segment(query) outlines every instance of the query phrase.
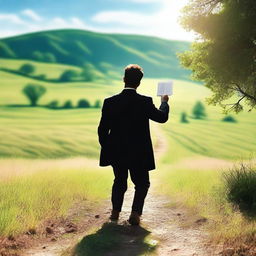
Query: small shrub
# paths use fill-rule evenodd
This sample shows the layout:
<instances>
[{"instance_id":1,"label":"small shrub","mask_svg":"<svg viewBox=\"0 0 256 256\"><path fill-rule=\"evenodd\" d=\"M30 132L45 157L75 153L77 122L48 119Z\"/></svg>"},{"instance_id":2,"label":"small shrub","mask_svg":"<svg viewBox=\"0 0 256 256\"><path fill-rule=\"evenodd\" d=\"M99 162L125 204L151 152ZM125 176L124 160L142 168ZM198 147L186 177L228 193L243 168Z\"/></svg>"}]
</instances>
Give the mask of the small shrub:
<instances>
[{"instance_id":1,"label":"small shrub","mask_svg":"<svg viewBox=\"0 0 256 256\"><path fill-rule=\"evenodd\" d=\"M35 72L35 66L31 64L23 64L19 69L20 72L27 75L30 75Z\"/></svg>"},{"instance_id":2,"label":"small shrub","mask_svg":"<svg viewBox=\"0 0 256 256\"><path fill-rule=\"evenodd\" d=\"M180 122L183 123L189 123L189 121L188 121L186 112L182 112L181 115L181 117Z\"/></svg>"},{"instance_id":3,"label":"small shrub","mask_svg":"<svg viewBox=\"0 0 256 256\"><path fill-rule=\"evenodd\" d=\"M52 63L56 62L56 58L54 54L48 52L46 53L45 54L44 58L46 62L48 62Z\"/></svg>"},{"instance_id":4,"label":"small shrub","mask_svg":"<svg viewBox=\"0 0 256 256\"><path fill-rule=\"evenodd\" d=\"M102 105L100 100L96 100L94 106L96 108L101 108L101 104Z\"/></svg>"},{"instance_id":5,"label":"small shrub","mask_svg":"<svg viewBox=\"0 0 256 256\"><path fill-rule=\"evenodd\" d=\"M56 100L54 100L50 102L47 106L48 107L54 109L58 108L59 102Z\"/></svg>"},{"instance_id":6,"label":"small shrub","mask_svg":"<svg viewBox=\"0 0 256 256\"><path fill-rule=\"evenodd\" d=\"M67 100L63 105L64 110L65 109L69 109L73 108L73 106L71 100Z\"/></svg>"},{"instance_id":7,"label":"small shrub","mask_svg":"<svg viewBox=\"0 0 256 256\"><path fill-rule=\"evenodd\" d=\"M80 99L78 102L78 103L77 107L80 108L90 108L90 102L86 99Z\"/></svg>"},{"instance_id":8,"label":"small shrub","mask_svg":"<svg viewBox=\"0 0 256 256\"><path fill-rule=\"evenodd\" d=\"M44 61L44 57L42 53L39 51L34 51L32 55L33 59L34 59L38 61Z\"/></svg>"},{"instance_id":9,"label":"small shrub","mask_svg":"<svg viewBox=\"0 0 256 256\"><path fill-rule=\"evenodd\" d=\"M46 75L44 74L40 74L36 76L33 77L40 79L41 80L46 80Z\"/></svg>"},{"instance_id":10,"label":"small shrub","mask_svg":"<svg viewBox=\"0 0 256 256\"><path fill-rule=\"evenodd\" d=\"M94 80L95 78L95 73L94 75L95 69L95 68L92 64L88 63L85 63L83 67L83 69L81 75L85 81L89 82Z\"/></svg>"},{"instance_id":11,"label":"small shrub","mask_svg":"<svg viewBox=\"0 0 256 256\"><path fill-rule=\"evenodd\" d=\"M225 117L222 119L222 121L227 122L237 123L236 122L238 121L232 116L229 115Z\"/></svg>"},{"instance_id":12,"label":"small shrub","mask_svg":"<svg viewBox=\"0 0 256 256\"><path fill-rule=\"evenodd\" d=\"M226 191L227 200L240 209L240 211L248 216L256 216L256 168L246 165L242 164L238 167L236 167L232 170L224 174L224 180Z\"/></svg>"},{"instance_id":13,"label":"small shrub","mask_svg":"<svg viewBox=\"0 0 256 256\"><path fill-rule=\"evenodd\" d=\"M203 104L199 101L197 101L192 110L193 115L195 119L204 119L206 116L205 108Z\"/></svg>"}]
</instances>

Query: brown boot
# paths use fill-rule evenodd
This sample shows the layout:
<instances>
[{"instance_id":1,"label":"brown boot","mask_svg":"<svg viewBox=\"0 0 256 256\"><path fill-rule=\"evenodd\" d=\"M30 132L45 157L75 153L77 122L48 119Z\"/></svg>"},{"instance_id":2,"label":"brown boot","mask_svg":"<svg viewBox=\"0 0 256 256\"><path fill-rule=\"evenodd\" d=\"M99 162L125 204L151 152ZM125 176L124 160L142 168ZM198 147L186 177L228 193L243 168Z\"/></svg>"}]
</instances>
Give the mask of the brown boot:
<instances>
[{"instance_id":1,"label":"brown boot","mask_svg":"<svg viewBox=\"0 0 256 256\"><path fill-rule=\"evenodd\" d=\"M140 216L137 212L133 211L132 211L129 218L128 222L132 225L139 225L140 223Z\"/></svg>"},{"instance_id":2,"label":"brown boot","mask_svg":"<svg viewBox=\"0 0 256 256\"><path fill-rule=\"evenodd\" d=\"M119 218L119 214L120 212L116 210L112 210L111 215L109 219L112 221L117 221Z\"/></svg>"}]
</instances>

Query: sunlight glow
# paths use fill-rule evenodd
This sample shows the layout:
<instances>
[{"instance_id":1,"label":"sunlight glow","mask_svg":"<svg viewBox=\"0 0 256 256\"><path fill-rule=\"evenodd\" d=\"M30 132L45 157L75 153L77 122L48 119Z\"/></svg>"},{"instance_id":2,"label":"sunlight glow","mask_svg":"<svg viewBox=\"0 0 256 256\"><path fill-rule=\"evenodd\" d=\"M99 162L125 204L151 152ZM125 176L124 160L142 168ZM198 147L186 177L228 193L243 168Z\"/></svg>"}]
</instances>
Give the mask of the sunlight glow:
<instances>
[{"instance_id":1,"label":"sunlight glow","mask_svg":"<svg viewBox=\"0 0 256 256\"><path fill-rule=\"evenodd\" d=\"M104 24L111 24L112 26L113 32L133 33L140 34L145 34L170 39L193 41L194 35L184 30L179 23L179 18L181 14L181 9L187 4L188 0L181 0L177 1L173 0L163 0L157 2L161 2L162 7L159 11L149 15L143 13L120 10L121 11L102 11L96 14L92 19L94 22ZM153 2L153 0L131 0L133 1L146 3L144 2L148 1ZM127 27L121 28L120 25L123 25ZM118 27L114 26L117 25Z\"/></svg>"}]
</instances>

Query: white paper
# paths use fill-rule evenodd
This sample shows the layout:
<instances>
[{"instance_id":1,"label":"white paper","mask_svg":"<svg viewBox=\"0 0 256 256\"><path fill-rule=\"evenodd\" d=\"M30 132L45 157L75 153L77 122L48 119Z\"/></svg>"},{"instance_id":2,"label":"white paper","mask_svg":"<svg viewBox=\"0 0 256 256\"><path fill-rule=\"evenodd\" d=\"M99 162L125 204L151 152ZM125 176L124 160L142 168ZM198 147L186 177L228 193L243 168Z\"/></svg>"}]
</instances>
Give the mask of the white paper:
<instances>
[{"instance_id":1,"label":"white paper","mask_svg":"<svg viewBox=\"0 0 256 256\"><path fill-rule=\"evenodd\" d=\"M164 82L159 82L158 85L157 96L169 95L169 96L173 94L173 81L168 81Z\"/></svg>"}]
</instances>

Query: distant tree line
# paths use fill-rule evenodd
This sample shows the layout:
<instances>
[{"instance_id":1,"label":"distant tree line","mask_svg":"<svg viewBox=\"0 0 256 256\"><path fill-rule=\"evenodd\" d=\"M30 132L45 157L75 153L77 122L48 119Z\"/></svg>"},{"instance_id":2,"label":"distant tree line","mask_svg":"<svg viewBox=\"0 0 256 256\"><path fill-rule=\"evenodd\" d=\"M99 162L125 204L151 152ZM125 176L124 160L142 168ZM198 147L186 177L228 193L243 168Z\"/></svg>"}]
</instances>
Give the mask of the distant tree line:
<instances>
[{"instance_id":1,"label":"distant tree line","mask_svg":"<svg viewBox=\"0 0 256 256\"><path fill-rule=\"evenodd\" d=\"M82 108L101 108L101 102L100 100L96 100L94 104L92 104L86 99L79 99L76 105L73 105L73 102L70 100L65 101L63 105L60 105L58 100L54 100L52 101L48 104L45 106L51 109L65 109Z\"/></svg>"},{"instance_id":2,"label":"distant tree line","mask_svg":"<svg viewBox=\"0 0 256 256\"><path fill-rule=\"evenodd\" d=\"M56 62L56 58L54 54L48 52L44 53L43 53L39 51L34 51L32 55L35 60L43 62L47 62L54 63Z\"/></svg>"},{"instance_id":3,"label":"distant tree line","mask_svg":"<svg viewBox=\"0 0 256 256\"><path fill-rule=\"evenodd\" d=\"M79 72L79 70L72 69L68 69L63 71L58 78L52 79L47 79L47 76L44 74L35 75L36 70L36 66L30 63L26 63L22 65L21 65L19 69L15 71L16 70L5 70L7 71L16 73L20 74L36 79L45 81L56 82L67 82L84 81L89 82L102 77L101 73L97 72L95 68L92 64L88 63L84 64L84 65Z\"/></svg>"},{"instance_id":4,"label":"distant tree line","mask_svg":"<svg viewBox=\"0 0 256 256\"><path fill-rule=\"evenodd\" d=\"M55 100L52 101L46 105L45 106L45 107L53 109L63 109L82 108L100 108L101 106L101 102L98 98L93 105L86 99L79 99L76 105L73 105L72 101L68 100L62 105L59 104L59 101ZM22 91L24 94L28 99L31 107L35 107L38 106L38 102L39 100L47 91L45 87L41 85L35 84L29 84L24 87Z\"/></svg>"},{"instance_id":5,"label":"distant tree line","mask_svg":"<svg viewBox=\"0 0 256 256\"><path fill-rule=\"evenodd\" d=\"M199 101L197 101L193 107L192 110L192 114L191 118L199 120L203 120L207 118L206 110L205 106ZM182 112L181 114L180 121L182 123L189 123L188 116L186 112ZM229 114L222 119L222 121L227 122L233 122L233 123L237 122L235 118Z\"/></svg>"},{"instance_id":6,"label":"distant tree line","mask_svg":"<svg viewBox=\"0 0 256 256\"><path fill-rule=\"evenodd\" d=\"M66 82L79 81L83 80L84 81L92 81L99 77L95 74L95 67L91 64L87 63L82 67L82 71L70 70L66 70L60 75L59 80L61 82Z\"/></svg>"}]
</instances>

